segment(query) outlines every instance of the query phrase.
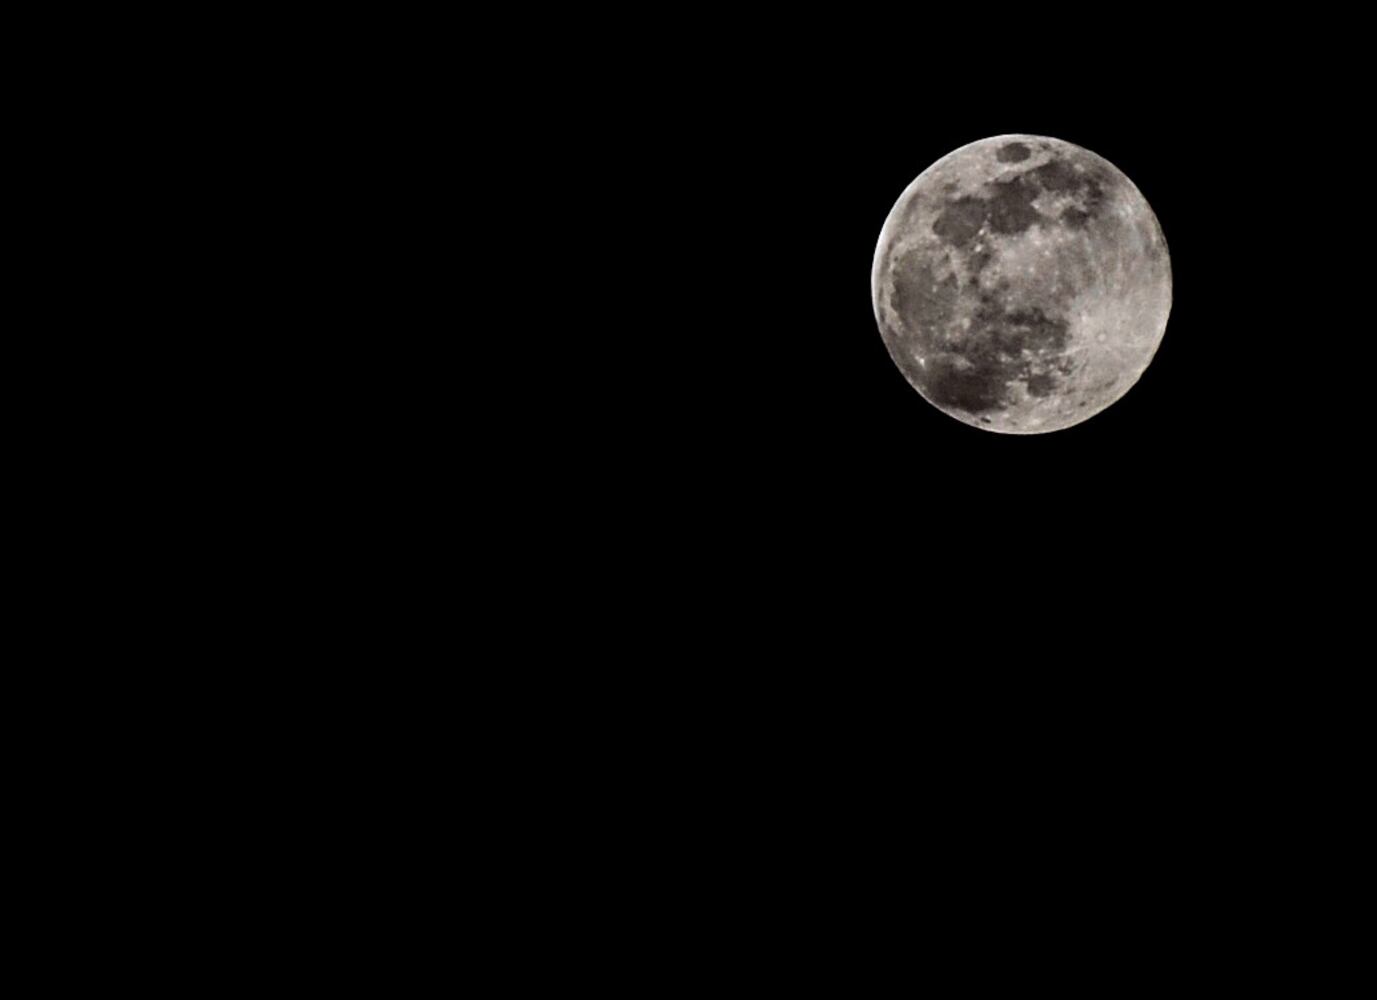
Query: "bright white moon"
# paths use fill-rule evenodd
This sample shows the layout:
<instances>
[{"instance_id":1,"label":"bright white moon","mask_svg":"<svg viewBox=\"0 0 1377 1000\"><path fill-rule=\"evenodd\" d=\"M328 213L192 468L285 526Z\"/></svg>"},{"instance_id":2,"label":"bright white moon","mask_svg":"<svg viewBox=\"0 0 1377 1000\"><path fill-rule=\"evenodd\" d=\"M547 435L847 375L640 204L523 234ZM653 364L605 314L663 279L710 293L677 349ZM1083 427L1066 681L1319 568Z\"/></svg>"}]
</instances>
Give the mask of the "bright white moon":
<instances>
[{"instance_id":1,"label":"bright white moon","mask_svg":"<svg viewBox=\"0 0 1377 1000\"><path fill-rule=\"evenodd\" d=\"M872 274L872 297L880 332L895 363L918 393L945 413L978 428L1007 433L1042 433L1073 426L1111 405L1132 388L1152 359L1164 333L1171 304L1171 269L1164 237L1151 207L1130 180L1112 164L1088 150L1057 139L1028 135L1006 135L976 141L941 158L909 185L890 212L879 238Z\"/></svg>"}]
</instances>

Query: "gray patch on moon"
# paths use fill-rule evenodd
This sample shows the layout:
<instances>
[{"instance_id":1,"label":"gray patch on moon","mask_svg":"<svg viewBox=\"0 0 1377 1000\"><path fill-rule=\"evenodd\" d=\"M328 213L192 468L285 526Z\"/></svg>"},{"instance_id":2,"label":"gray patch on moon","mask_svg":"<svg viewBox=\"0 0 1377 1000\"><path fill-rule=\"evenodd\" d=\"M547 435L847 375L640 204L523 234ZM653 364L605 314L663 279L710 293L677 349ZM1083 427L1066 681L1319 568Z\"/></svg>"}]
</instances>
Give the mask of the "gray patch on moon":
<instances>
[{"instance_id":1,"label":"gray patch on moon","mask_svg":"<svg viewBox=\"0 0 1377 1000\"><path fill-rule=\"evenodd\" d=\"M1136 187L1111 164L1081 147L1046 137L1004 136L975 142L944 157L913 181L893 208L881 234L872 275L872 293L881 332L893 360L918 392L952 417L985 429L1014 433L1040 433L1074 425L1110 405L1132 386L1150 361L1164 331L1171 300L1170 266L1158 221Z\"/></svg>"},{"instance_id":2,"label":"gray patch on moon","mask_svg":"<svg viewBox=\"0 0 1377 1000\"><path fill-rule=\"evenodd\" d=\"M972 243L975 237L986 223L989 212L988 204L981 199L970 197L962 197L950 202L933 224L932 229L944 242L959 249L964 249Z\"/></svg>"},{"instance_id":3,"label":"gray patch on moon","mask_svg":"<svg viewBox=\"0 0 1377 1000\"><path fill-rule=\"evenodd\" d=\"M893 282L890 302L900 322L915 336L921 338L942 329L951 318L955 308L959 283L954 273L941 274L931 256L914 250L902 255L892 268Z\"/></svg>"},{"instance_id":4,"label":"gray patch on moon","mask_svg":"<svg viewBox=\"0 0 1377 1000\"><path fill-rule=\"evenodd\" d=\"M996 158L1001 162L1005 163L1020 162L1026 159L1032 154L1027 146L1018 142L1014 142L1003 145L996 154Z\"/></svg>"}]
</instances>

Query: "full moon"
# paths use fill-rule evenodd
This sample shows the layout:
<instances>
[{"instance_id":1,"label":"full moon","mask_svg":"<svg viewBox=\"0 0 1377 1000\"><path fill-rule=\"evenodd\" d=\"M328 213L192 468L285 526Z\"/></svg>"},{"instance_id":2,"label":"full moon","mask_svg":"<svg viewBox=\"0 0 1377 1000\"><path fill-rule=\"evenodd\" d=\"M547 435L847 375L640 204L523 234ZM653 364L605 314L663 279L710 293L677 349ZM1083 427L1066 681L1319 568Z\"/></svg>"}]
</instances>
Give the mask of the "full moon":
<instances>
[{"instance_id":1,"label":"full moon","mask_svg":"<svg viewBox=\"0 0 1377 1000\"><path fill-rule=\"evenodd\" d=\"M1171 265L1160 225L1143 195L1121 171L1095 153L1062 140L1034 135L1004 135L972 142L937 161L911 183L893 207L880 234L872 272L872 300L880 332L894 363L922 397L950 416L977 428L1009 434L1045 433L1076 425L1115 403L1138 381L1156 352L1165 330L1172 299Z\"/></svg>"}]
</instances>

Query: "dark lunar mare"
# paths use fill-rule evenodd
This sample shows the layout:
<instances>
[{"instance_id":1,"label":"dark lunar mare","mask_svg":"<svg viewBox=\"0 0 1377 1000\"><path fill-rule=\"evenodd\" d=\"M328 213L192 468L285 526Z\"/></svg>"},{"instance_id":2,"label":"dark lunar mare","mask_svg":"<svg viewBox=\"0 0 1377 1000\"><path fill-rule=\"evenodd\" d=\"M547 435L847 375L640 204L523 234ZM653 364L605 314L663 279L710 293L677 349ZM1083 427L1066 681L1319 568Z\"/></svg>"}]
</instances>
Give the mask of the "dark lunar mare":
<instances>
[{"instance_id":1,"label":"dark lunar mare","mask_svg":"<svg viewBox=\"0 0 1377 1000\"><path fill-rule=\"evenodd\" d=\"M909 333L925 341L934 333L942 329L952 318L956 308L959 289L957 278L953 273L940 277L934 261L929 255L915 249L904 254L896 262L893 269L893 290L891 303Z\"/></svg>"},{"instance_id":2,"label":"dark lunar mare","mask_svg":"<svg viewBox=\"0 0 1377 1000\"><path fill-rule=\"evenodd\" d=\"M996 154L996 160L1006 163L1023 161L1029 158L1031 152L1026 145L1020 142L1012 142L1004 145Z\"/></svg>"},{"instance_id":3,"label":"dark lunar mare","mask_svg":"<svg viewBox=\"0 0 1377 1000\"><path fill-rule=\"evenodd\" d=\"M1106 177L1100 169L1092 166L1081 170L1064 160L1055 158L1003 180L989 181L982 185L979 196L963 196L948 202L931 229L944 242L958 250L964 250L975 243L980 230L985 227L1000 235L1014 235L1025 231L1038 221L1052 226L1059 222L1072 228L1082 228L1100 215L1106 200ZM1044 191L1078 198L1082 206L1063 212L1059 220L1050 219L1037 211L1031 203ZM998 158L1006 162L1026 159L1029 153L1022 143L1010 143L1001 150ZM1002 154L1011 149L1023 150L1022 155L1006 157Z\"/></svg>"},{"instance_id":4,"label":"dark lunar mare","mask_svg":"<svg viewBox=\"0 0 1377 1000\"><path fill-rule=\"evenodd\" d=\"M973 413L1007 408L1012 401L1009 383L1023 381L1030 395L1042 397L1052 394L1061 382L1060 376L1069 374L1072 362L1063 355L1069 339L1069 324L1065 319L1047 314L1043 309L1013 306L994 293L983 294L969 329L958 339L946 339L937 364L930 365L922 381L934 402Z\"/></svg>"}]
</instances>

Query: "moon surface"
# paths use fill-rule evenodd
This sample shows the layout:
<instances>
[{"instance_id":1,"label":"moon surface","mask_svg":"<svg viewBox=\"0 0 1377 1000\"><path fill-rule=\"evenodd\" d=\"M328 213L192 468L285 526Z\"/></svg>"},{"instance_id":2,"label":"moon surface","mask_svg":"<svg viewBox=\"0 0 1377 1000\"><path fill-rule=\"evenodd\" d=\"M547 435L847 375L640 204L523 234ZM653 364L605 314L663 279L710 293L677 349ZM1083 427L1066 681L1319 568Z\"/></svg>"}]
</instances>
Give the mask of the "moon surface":
<instances>
[{"instance_id":1,"label":"moon surface","mask_svg":"<svg viewBox=\"0 0 1377 1000\"><path fill-rule=\"evenodd\" d=\"M948 415L980 429L1020 435L1049 432L1076 425L1118 401L1137 381L1152 360L1165 330L1172 299L1170 260L1161 227L1145 198L1121 171L1095 153L1062 140L1034 135L1004 135L975 141L943 157L914 180L897 200L882 229L872 271L873 306L881 334L894 363L920 395Z\"/></svg>"}]
</instances>

